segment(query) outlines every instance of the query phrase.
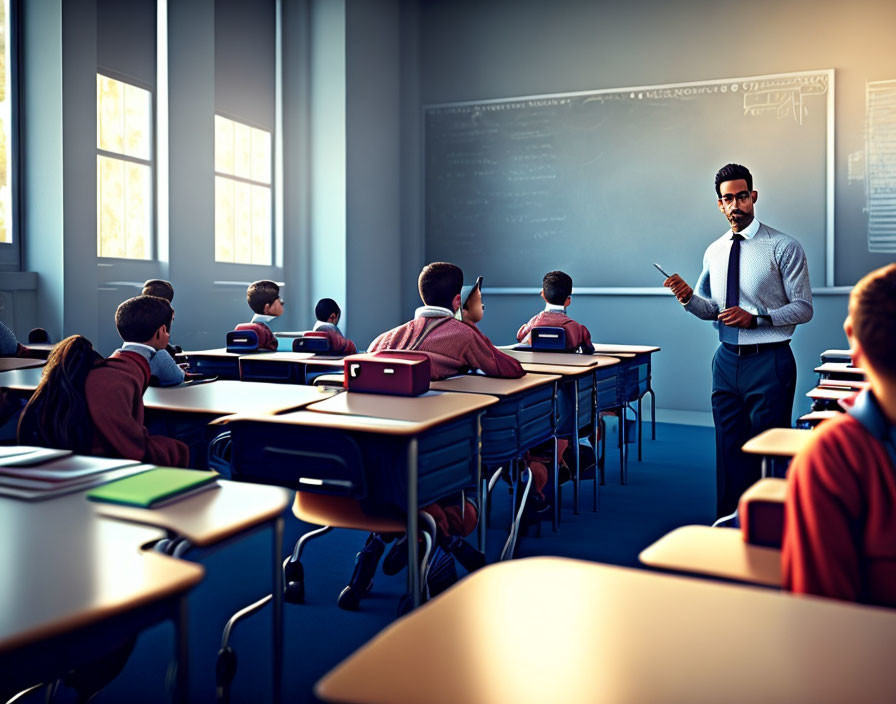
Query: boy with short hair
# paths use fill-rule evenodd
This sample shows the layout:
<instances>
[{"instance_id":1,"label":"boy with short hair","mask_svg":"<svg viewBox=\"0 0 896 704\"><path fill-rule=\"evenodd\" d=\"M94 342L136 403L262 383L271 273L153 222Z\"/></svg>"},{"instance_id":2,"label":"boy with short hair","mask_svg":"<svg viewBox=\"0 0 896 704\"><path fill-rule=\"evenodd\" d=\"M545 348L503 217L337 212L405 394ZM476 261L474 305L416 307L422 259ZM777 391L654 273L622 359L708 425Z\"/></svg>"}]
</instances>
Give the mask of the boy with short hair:
<instances>
[{"instance_id":1,"label":"boy with short hair","mask_svg":"<svg viewBox=\"0 0 896 704\"><path fill-rule=\"evenodd\" d=\"M782 555L783 586L791 591L896 608L896 475L896 262L866 275L852 290L844 328L851 347L853 363L865 371L870 387L846 402L847 412L824 422L814 433L809 443L793 459L789 467Z\"/></svg>"},{"instance_id":2,"label":"boy with short hair","mask_svg":"<svg viewBox=\"0 0 896 704\"><path fill-rule=\"evenodd\" d=\"M167 300L150 296L138 296L121 303L116 312L116 326L125 344L105 361L93 351L91 343L81 336L73 336L60 343L51 354L41 382L22 414L19 426L19 442L84 451L100 456L119 457L168 466L188 467L189 451L185 444L172 438L150 435L144 424L143 394L148 385L150 374L149 356L163 350L169 339L173 311Z\"/></svg>"},{"instance_id":3,"label":"boy with short hair","mask_svg":"<svg viewBox=\"0 0 896 704\"><path fill-rule=\"evenodd\" d=\"M280 288L276 282L268 280L260 280L250 284L247 290L247 301L254 314L250 322L237 325L233 330L250 330L257 333L259 341L259 349L276 351L278 346L277 341L269 326L271 321L282 314L284 304L280 294Z\"/></svg>"},{"instance_id":4,"label":"boy with short hair","mask_svg":"<svg viewBox=\"0 0 896 704\"><path fill-rule=\"evenodd\" d=\"M568 316L566 310L571 303L571 296L573 285L571 277L562 271L551 271L544 275L541 296L546 302L546 308L536 315L520 328L517 334L517 341L528 344L532 328L538 327L562 327L566 333L566 349L572 351L580 350L584 353L592 354L594 350L588 328Z\"/></svg>"},{"instance_id":5,"label":"boy with short hair","mask_svg":"<svg viewBox=\"0 0 896 704\"><path fill-rule=\"evenodd\" d=\"M343 335L337 325L341 316L341 310L337 303L332 298L322 298L315 306L316 323L314 324L313 331L326 333L332 350L335 354L346 355L355 354L357 349L354 343Z\"/></svg>"},{"instance_id":6,"label":"boy with short hair","mask_svg":"<svg viewBox=\"0 0 896 704\"><path fill-rule=\"evenodd\" d=\"M163 387L176 385L182 383L185 378L185 370L175 361L174 356L181 352L180 348L169 343L163 352L152 356L149 361L151 374L150 385ZM166 280L152 279L144 283L141 295L158 297L168 301L169 303L173 302L174 292L172 284Z\"/></svg>"},{"instance_id":7,"label":"boy with short hair","mask_svg":"<svg viewBox=\"0 0 896 704\"><path fill-rule=\"evenodd\" d=\"M481 288L482 284L482 276L478 276L473 285L462 287L460 316L463 321L471 325L477 325L484 318L484 307Z\"/></svg>"}]
</instances>

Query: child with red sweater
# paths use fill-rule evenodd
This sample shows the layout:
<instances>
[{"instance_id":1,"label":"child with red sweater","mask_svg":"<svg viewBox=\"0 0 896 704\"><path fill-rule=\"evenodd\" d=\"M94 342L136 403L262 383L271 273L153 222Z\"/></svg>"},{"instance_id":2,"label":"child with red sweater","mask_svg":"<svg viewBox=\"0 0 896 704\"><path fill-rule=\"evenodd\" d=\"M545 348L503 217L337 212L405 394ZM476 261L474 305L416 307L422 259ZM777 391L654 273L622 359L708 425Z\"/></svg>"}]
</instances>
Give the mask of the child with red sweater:
<instances>
[{"instance_id":1,"label":"child with red sweater","mask_svg":"<svg viewBox=\"0 0 896 704\"><path fill-rule=\"evenodd\" d=\"M258 336L259 350L277 351L278 343L269 325L276 317L282 315L284 303L280 295L280 288L276 282L268 280L260 280L250 284L247 290L247 302L254 314L250 322L238 324L234 329L238 331L245 330L254 331Z\"/></svg>"},{"instance_id":2,"label":"child with red sweater","mask_svg":"<svg viewBox=\"0 0 896 704\"><path fill-rule=\"evenodd\" d=\"M316 304L315 311L316 321L312 331L325 333L330 343L331 350L338 355L349 355L357 352L354 342L344 336L338 326L341 315L341 310L337 303L331 298L323 298Z\"/></svg>"},{"instance_id":3,"label":"child with red sweater","mask_svg":"<svg viewBox=\"0 0 896 704\"><path fill-rule=\"evenodd\" d=\"M569 317L565 311L570 306L573 283L571 277L562 271L551 271L544 276L541 296L546 302L545 309L534 316L520 328L517 334L517 340L525 344L529 343L531 330L536 327L562 327L566 333L566 349L570 351L581 351L587 354L592 354L594 350L588 328Z\"/></svg>"},{"instance_id":4,"label":"child with red sweater","mask_svg":"<svg viewBox=\"0 0 896 704\"><path fill-rule=\"evenodd\" d=\"M81 336L72 336L59 343L50 355L39 385L23 411L18 428L19 443L62 448L86 454L132 459L161 465L187 467L189 463L189 451L185 444L172 438L150 435L144 424L143 394L149 382L150 366L147 356L164 349L169 341L173 310L166 300L151 296L138 296L122 303L116 313L116 325L123 339L130 343L105 360L93 350L91 343Z\"/></svg>"},{"instance_id":5,"label":"child with red sweater","mask_svg":"<svg viewBox=\"0 0 896 704\"><path fill-rule=\"evenodd\" d=\"M784 587L795 592L896 608L896 482L896 263L866 275L853 289L844 328L851 347L853 363L864 370L870 385L849 403L847 412L822 424L814 433L810 443L794 457L789 468L782 556Z\"/></svg>"}]
</instances>

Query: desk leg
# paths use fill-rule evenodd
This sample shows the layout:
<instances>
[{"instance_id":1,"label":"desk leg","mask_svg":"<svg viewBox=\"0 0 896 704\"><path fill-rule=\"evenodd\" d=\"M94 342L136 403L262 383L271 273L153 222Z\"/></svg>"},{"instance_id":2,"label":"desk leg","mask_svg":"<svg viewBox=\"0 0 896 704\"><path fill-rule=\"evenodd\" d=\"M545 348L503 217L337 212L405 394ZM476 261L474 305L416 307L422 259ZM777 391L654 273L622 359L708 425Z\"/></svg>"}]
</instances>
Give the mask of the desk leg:
<instances>
[{"instance_id":1,"label":"desk leg","mask_svg":"<svg viewBox=\"0 0 896 704\"><path fill-rule=\"evenodd\" d=\"M761 464L761 478L766 478L770 476L769 471L769 460L768 456L763 456Z\"/></svg>"},{"instance_id":2,"label":"desk leg","mask_svg":"<svg viewBox=\"0 0 896 704\"><path fill-rule=\"evenodd\" d=\"M625 485L625 473L626 435L625 430L627 405L624 402L620 409L618 432L618 438L620 450L620 481L621 485Z\"/></svg>"},{"instance_id":3,"label":"desk leg","mask_svg":"<svg viewBox=\"0 0 896 704\"><path fill-rule=\"evenodd\" d=\"M283 540L284 522L282 516L278 516L273 525L273 546L274 554L272 578L272 631L273 635L272 672L272 701L277 704L281 701L282 695L283 647L284 616L283 612L284 592L282 565Z\"/></svg>"},{"instance_id":4,"label":"desk leg","mask_svg":"<svg viewBox=\"0 0 896 704\"><path fill-rule=\"evenodd\" d=\"M652 440L656 440L656 430L655 401L655 394L652 388L652 353L648 355L647 366L647 391L651 397L651 418Z\"/></svg>"},{"instance_id":5,"label":"desk leg","mask_svg":"<svg viewBox=\"0 0 896 704\"><path fill-rule=\"evenodd\" d=\"M638 458L639 463L642 459L642 397L639 396L637 403L637 424Z\"/></svg>"},{"instance_id":6,"label":"desk leg","mask_svg":"<svg viewBox=\"0 0 896 704\"><path fill-rule=\"evenodd\" d=\"M599 502L599 472L598 468L599 446L599 439L598 435L599 431L598 396L597 389L597 378L596 373L592 378L592 406L593 422L592 441L595 461L594 470L593 505L593 511L597 511Z\"/></svg>"},{"instance_id":7,"label":"desk leg","mask_svg":"<svg viewBox=\"0 0 896 704\"><path fill-rule=\"evenodd\" d=\"M487 509L488 495L486 483L488 478L483 477L481 457L481 423L482 413L476 415L475 461L477 484L477 489L479 493L479 550L484 554L486 553L487 531Z\"/></svg>"},{"instance_id":8,"label":"desk leg","mask_svg":"<svg viewBox=\"0 0 896 704\"><path fill-rule=\"evenodd\" d=\"M552 469L554 493L553 520L553 531L558 532L560 504L559 472L559 460L558 456L559 448L558 437L557 416L558 382L555 381L553 387L553 397L552 401L554 434L553 437L553 465Z\"/></svg>"},{"instance_id":9,"label":"desk leg","mask_svg":"<svg viewBox=\"0 0 896 704\"><path fill-rule=\"evenodd\" d=\"M175 632L175 668L172 701L176 704L187 704L189 700L188 690L189 686L189 674L188 670L189 654L187 607L187 598L185 594L179 598L175 607L176 616L174 620Z\"/></svg>"},{"instance_id":10,"label":"desk leg","mask_svg":"<svg viewBox=\"0 0 896 704\"><path fill-rule=\"evenodd\" d=\"M575 462L574 483L574 514L579 514L580 476L579 448L578 443L579 417L579 378L574 379L574 423L572 439Z\"/></svg>"},{"instance_id":11,"label":"desk leg","mask_svg":"<svg viewBox=\"0 0 896 704\"><path fill-rule=\"evenodd\" d=\"M407 468L407 536L408 558L408 587L413 608L419 607L421 599L420 570L418 550L418 486L417 482L418 470L418 438L411 438L408 443L406 460Z\"/></svg>"}]
</instances>

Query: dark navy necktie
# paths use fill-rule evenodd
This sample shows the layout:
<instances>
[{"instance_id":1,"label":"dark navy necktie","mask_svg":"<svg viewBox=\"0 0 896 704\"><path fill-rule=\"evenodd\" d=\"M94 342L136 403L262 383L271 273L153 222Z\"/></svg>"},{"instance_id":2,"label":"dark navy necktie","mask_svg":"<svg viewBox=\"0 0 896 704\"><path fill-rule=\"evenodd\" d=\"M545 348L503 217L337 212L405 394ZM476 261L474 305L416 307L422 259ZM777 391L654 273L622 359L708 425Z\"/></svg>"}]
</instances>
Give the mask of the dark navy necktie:
<instances>
[{"instance_id":1,"label":"dark navy necktie","mask_svg":"<svg viewBox=\"0 0 896 704\"><path fill-rule=\"evenodd\" d=\"M725 307L728 308L739 305L740 293L739 281L741 242L744 238L741 234L733 233L728 262ZM738 328L724 325L719 323L719 341L737 344L738 340Z\"/></svg>"}]
</instances>

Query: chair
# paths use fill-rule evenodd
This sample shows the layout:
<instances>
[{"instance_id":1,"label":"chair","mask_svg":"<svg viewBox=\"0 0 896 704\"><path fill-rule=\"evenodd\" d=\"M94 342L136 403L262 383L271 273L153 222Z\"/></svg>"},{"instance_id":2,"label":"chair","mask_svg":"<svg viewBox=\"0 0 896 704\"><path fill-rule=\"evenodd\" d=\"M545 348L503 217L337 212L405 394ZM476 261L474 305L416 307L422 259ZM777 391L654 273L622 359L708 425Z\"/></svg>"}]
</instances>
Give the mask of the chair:
<instances>
[{"instance_id":1,"label":"chair","mask_svg":"<svg viewBox=\"0 0 896 704\"><path fill-rule=\"evenodd\" d=\"M544 326L532 328L530 336L532 350L542 350L565 351L567 348L567 341L565 329L561 327Z\"/></svg>"},{"instance_id":2,"label":"chair","mask_svg":"<svg viewBox=\"0 0 896 704\"><path fill-rule=\"evenodd\" d=\"M332 346L329 338L327 334L323 332L306 332L294 339L292 345L293 352L308 352L321 355L332 354Z\"/></svg>"},{"instance_id":3,"label":"chair","mask_svg":"<svg viewBox=\"0 0 896 704\"><path fill-rule=\"evenodd\" d=\"M226 338L226 351L232 353L250 352L257 351L259 347L259 336L254 330L235 330L227 333Z\"/></svg>"}]
</instances>

